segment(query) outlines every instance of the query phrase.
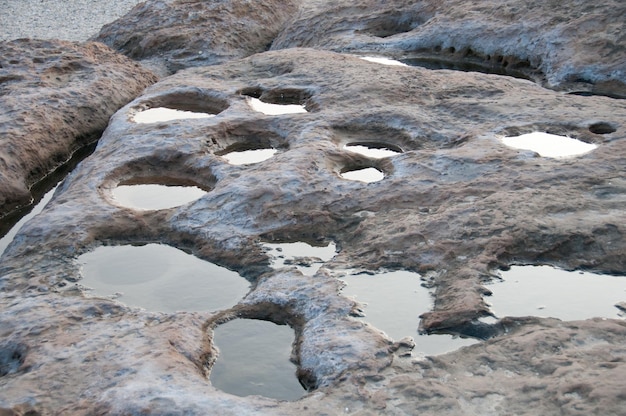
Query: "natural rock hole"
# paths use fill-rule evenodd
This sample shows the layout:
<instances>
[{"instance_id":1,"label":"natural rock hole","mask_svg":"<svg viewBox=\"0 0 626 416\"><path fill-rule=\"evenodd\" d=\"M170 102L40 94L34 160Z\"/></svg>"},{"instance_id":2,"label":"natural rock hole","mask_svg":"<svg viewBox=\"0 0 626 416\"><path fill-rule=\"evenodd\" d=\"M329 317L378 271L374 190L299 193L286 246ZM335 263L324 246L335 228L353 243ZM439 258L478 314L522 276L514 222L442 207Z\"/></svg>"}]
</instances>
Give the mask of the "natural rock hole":
<instances>
[{"instance_id":1,"label":"natural rock hole","mask_svg":"<svg viewBox=\"0 0 626 416\"><path fill-rule=\"evenodd\" d=\"M207 192L197 186L184 186L153 184L131 184L127 185L119 185L112 190L112 195L115 201L120 205L130 208L140 210L158 210L171 208L186 204L204 196Z\"/></svg>"},{"instance_id":2,"label":"natural rock hole","mask_svg":"<svg viewBox=\"0 0 626 416\"><path fill-rule=\"evenodd\" d=\"M609 134L615 132L616 130L611 124L604 122L599 122L593 124L589 126L589 131L595 134Z\"/></svg>"},{"instance_id":3,"label":"natural rock hole","mask_svg":"<svg viewBox=\"0 0 626 416\"><path fill-rule=\"evenodd\" d=\"M304 113L308 112L307 108L312 94L307 91L298 89L288 89L266 90L259 88L246 88L240 91L240 94L247 96L247 104L255 111L260 112L266 115L275 115Z\"/></svg>"},{"instance_id":4,"label":"natural rock hole","mask_svg":"<svg viewBox=\"0 0 626 416\"><path fill-rule=\"evenodd\" d=\"M371 183L381 181L385 176L383 172L376 168L370 167L367 168L349 169L343 170L340 174L340 176L345 179L354 181L358 181L366 183Z\"/></svg>"},{"instance_id":5,"label":"natural rock hole","mask_svg":"<svg viewBox=\"0 0 626 416\"><path fill-rule=\"evenodd\" d=\"M196 112L179 110L163 107L156 108L152 108L138 112L132 117L132 121L139 123L153 123L171 121L175 120L207 118L214 117L216 114L212 114Z\"/></svg>"},{"instance_id":6,"label":"natural rock hole","mask_svg":"<svg viewBox=\"0 0 626 416\"><path fill-rule=\"evenodd\" d=\"M306 113L307 111L304 105L296 104L275 104L264 102L257 98L248 98L248 103L251 108L256 111L262 113L266 115L276 115L289 114Z\"/></svg>"},{"instance_id":7,"label":"natural rock hole","mask_svg":"<svg viewBox=\"0 0 626 416\"><path fill-rule=\"evenodd\" d=\"M24 362L28 349L26 345L20 344L13 342L4 342L0 346L0 378L17 372Z\"/></svg>"},{"instance_id":8,"label":"natural rock hole","mask_svg":"<svg viewBox=\"0 0 626 416\"><path fill-rule=\"evenodd\" d=\"M294 242L290 243L262 243L271 259L271 267L277 270L289 266L294 266L304 274L312 276L316 273L323 264L331 260L336 255L336 244L332 241L326 246L313 246L304 242Z\"/></svg>"},{"instance_id":9,"label":"natural rock hole","mask_svg":"<svg viewBox=\"0 0 626 416\"><path fill-rule=\"evenodd\" d=\"M490 56L483 58L464 51L457 53L455 47L447 48L447 54L455 56L447 56L443 53L439 53L435 50L436 56L426 52L421 56L411 56L401 59L400 62L409 65L434 70L451 70L467 72L478 72L482 73L509 76L521 79L533 81L541 79L541 75L536 69L532 68L527 61L517 62L512 65L506 60L499 56L494 59Z\"/></svg>"},{"instance_id":10,"label":"natural rock hole","mask_svg":"<svg viewBox=\"0 0 626 416\"><path fill-rule=\"evenodd\" d=\"M294 332L290 327L277 325L271 322L249 319L235 319L219 326L214 331L214 342L219 350L219 356L211 369L210 380L215 387L225 392L239 396L259 395L282 400L296 400L303 396L306 392L300 384L296 376L296 366L290 362Z\"/></svg>"},{"instance_id":11,"label":"natural rock hole","mask_svg":"<svg viewBox=\"0 0 626 416\"><path fill-rule=\"evenodd\" d=\"M232 151L227 153L223 153L221 156L227 160L229 164L236 165L244 165L258 163L267 160L271 158L276 154L277 150L275 149L249 149L247 150Z\"/></svg>"},{"instance_id":12,"label":"natural rock hole","mask_svg":"<svg viewBox=\"0 0 626 416\"><path fill-rule=\"evenodd\" d=\"M409 336L414 338L416 345L413 352L422 356L443 354L477 342L476 339L456 337L446 334L418 335L419 315L432 309L433 305L433 299L429 290L421 284L421 279L419 274L407 271L391 271L372 274L349 275L339 278L347 284L342 290L343 294L356 300L364 306L364 316L362 320L369 323L389 335L392 339L397 340Z\"/></svg>"},{"instance_id":13,"label":"natural rock hole","mask_svg":"<svg viewBox=\"0 0 626 416\"><path fill-rule=\"evenodd\" d=\"M389 157L402 153L402 150L398 147L393 145L382 143L376 143L360 142L358 143L350 143L345 145L343 149L368 157L377 159Z\"/></svg>"},{"instance_id":14,"label":"natural rock hole","mask_svg":"<svg viewBox=\"0 0 626 416\"><path fill-rule=\"evenodd\" d=\"M492 312L497 316L501 318L505 316L528 316L551 317L563 320L581 320L595 317L616 318L620 317L619 312L615 305L626 300L626 276L601 275L588 272L572 271L567 271L547 266L512 266L510 270L500 272L503 280L489 285L492 295L489 299Z\"/></svg>"},{"instance_id":15,"label":"natural rock hole","mask_svg":"<svg viewBox=\"0 0 626 416\"><path fill-rule=\"evenodd\" d=\"M249 283L237 273L212 263L202 260L173 247L157 244L148 244L141 246L124 245L120 246L101 246L92 251L79 256L78 261L82 266L82 285L93 290L86 293L101 296L114 296L127 305L144 308L148 310L171 313L178 311L211 311L233 307L249 290Z\"/></svg>"},{"instance_id":16,"label":"natural rock hole","mask_svg":"<svg viewBox=\"0 0 626 416\"><path fill-rule=\"evenodd\" d=\"M214 96L209 92L196 89L192 89L144 99L130 110L131 120L137 123L153 123L184 119L208 118L216 115L227 109L229 105L225 99Z\"/></svg>"},{"instance_id":17,"label":"natural rock hole","mask_svg":"<svg viewBox=\"0 0 626 416\"><path fill-rule=\"evenodd\" d=\"M559 158L577 156L587 153L597 148L597 145L584 142L579 140L564 136L560 136L543 132L534 132L518 136L508 137L502 138L503 143L508 146L513 148L533 151L544 157Z\"/></svg>"}]
</instances>

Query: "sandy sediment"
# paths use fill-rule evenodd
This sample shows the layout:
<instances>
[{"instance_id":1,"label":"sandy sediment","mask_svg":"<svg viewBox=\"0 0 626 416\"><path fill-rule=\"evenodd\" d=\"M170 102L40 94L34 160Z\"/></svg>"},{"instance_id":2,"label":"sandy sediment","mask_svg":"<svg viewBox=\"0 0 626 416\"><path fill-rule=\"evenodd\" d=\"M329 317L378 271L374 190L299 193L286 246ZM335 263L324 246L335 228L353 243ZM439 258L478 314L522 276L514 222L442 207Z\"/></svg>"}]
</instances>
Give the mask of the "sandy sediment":
<instances>
[{"instance_id":1,"label":"sandy sediment","mask_svg":"<svg viewBox=\"0 0 626 416\"><path fill-rule=\"evenodd\" d=\"M48 0L44 1L34 0L0 0L0 41L12 40L20 38L57 39L75 41L84 41L98 33L102 26L117 19L125 14L142 0L97 1L87 0Z\"/></svg>"}]
</instances>

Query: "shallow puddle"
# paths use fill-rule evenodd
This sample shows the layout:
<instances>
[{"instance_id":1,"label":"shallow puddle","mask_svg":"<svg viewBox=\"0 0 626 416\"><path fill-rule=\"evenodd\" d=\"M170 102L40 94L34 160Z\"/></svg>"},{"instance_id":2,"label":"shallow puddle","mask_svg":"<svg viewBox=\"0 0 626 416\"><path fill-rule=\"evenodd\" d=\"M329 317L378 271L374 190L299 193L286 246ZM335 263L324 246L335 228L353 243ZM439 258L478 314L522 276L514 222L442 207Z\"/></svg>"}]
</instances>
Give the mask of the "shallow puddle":
<instances>
[{"instance_id":1,"label":"shallow puddle","mask_svg":"<svg viewBox=\"0 0 626 416\"><path fill-rule=\"evenodd\" d=\"M360 144L353 145L349 144L344 146L344 149L349 151L363 155L367 157L378 159L394 156L400 154L401 152L387 147L369 146Z\"/></svg>"},{"instance_id":2,"label":"shallow puddle","mask_svg":"<svg viewBox=\"0 0 626 416\"><path fill-rule=\"evenodd\" d=\"M234 151L221 156L227 160L229 164L236 165L244 165L258 163L269 159L277 153L277 149L253 149L255 150Z\"/></svg>"},{"instance_id":3,"label":"shallow puddle","mask_svg":"<svg viewBox=\"0 0 626 416\"><path fill-rule=\"evenodd\" d=\"M0 240L0 258L8 246L12 241L23 225L29 220L42 211L46 204L51 200L54 193L57 187L55 187L46 193L42 198L33 208L30 212L19 220Z\"/></svg>"},{"instance_id":4,"label":"shallow puddle","mask_svg":"<svg viewBox=\"0 0 626 416\"><path fill-rule=\"evenodd\" d=\"M393 340L399 340L408 336L413 337L416 343L413 355L437 355L456 350L460 347L480 342L474 339L455 337L448 335L419 335L417 330L419 323L419 315L432 309L433 305L433 299L429 290L421 285L420 274L406 271L393 271L371 275L363 274L340 277L347 285L341 292L346 296L351 297L365 306L364 311L366 316L361 319L389 335Z\"/></svg>"},{"instance_id":5,"label":"shallow puddle","mask_svg":"<svg viewBox=\"0 0 626 416\"><path fill-rule=\"evenodd\" d=\"M392 66L408 66L407 64L399 61L383 57L368 56L364 56L359 58L371 62Z\"/></svg>"},{"instance_id":6,"label":"shallow puddle","mask_svg":"<svg viewBox=\"0 0 626 416\"><path fill-rule=\"evenodd\" d=\"M233 307L249 290L249 283L236 272L200 259L170 246L157 244L149 244L142 246L102 246L77 258L82 267L81 285L93 289L93 295L104 296L113 295L126 305L140 307L153 311L167 312L184 311L211 311Z\"/></svg>"},{"instance_id":7,"label":"shallow puddle","mask_svg":"<svg viewBox=\"0 0 626 416\"><path fill-rule=\"evenodd\" d=\"M115 200L121 205L130 208L142 210L154 210L167 209L186 204L204 196L207 192L195 186L171 186L155 184L140 184L136 185L121 185L112 190L112 194Z\"/></svg>"},{"instance_id":8,"label":"shallow puddle","mask_svg":"<svg viewBox=\"0 0 626 416\"><path fill-rule=\"evenodd\" d=\"M366 183L371 183L379 181L384 178L384 173L379 170L371 167L369 168L360 169L343 172L339 175L345 179L355 181L360 181Z\"/></svg>"},{"instance_id":9,"label":"shallow puddle","mask_svg":"<svg viewBox=\"0 0 626 416\"><path fill-rule=\"evenodd\" d=\"M592 273L576 271L572 272L554 268L549 266L512 266L510 270L500 272L503 281L494 283L488 286L494 294L486 299L491 305L492 312L500 318L507 316L529 316L552 317L564 320L577 320L595 317L620 318L619 309L614 306L620 302L626 301L626 276L601 275Z\"/></svg>"},{"instance_id":10,"label":"shallow puddle","mask_svg":"<svg viewBox=\"0 0 626 416\"><path fill-rule=\"evenodd\" d=\"M268 253L271 258L271 267L277 269L295 266L305 275L313 276L324 263L329 261L336 255L336 245L332 242L325 246L320 247L312 246L307 243L301 242L296 242L292 243L263 243L263 246L268 249Z\"/></svg>"},{"instance_id":11,"label":"shallow puddle","mask_svg":"<svg viewBox=\"0 0 626 416\"><path fill-rule=\"evenodd\" d=\"M214 117L215 114L179 110L163 107L158 107L152 108L136 113L132 118L132 121L139 123L151 123L162 122L185 119L194 119Z\"/></svg>"},{"instance_id":12,"label":"shallow puddle","mask_svg":"<svg viewBox=\"0 0 626 416\"><path fill-rule=\"evenodd\" d=\"M296 377L296 366L289 361L295 334L289 326L281 326L266 321L247 319L236 319L216 327L214 334L214 341L220 352L218 357L211 371L210 380L215 387L225 392L239 396L259 395L282 400L296 400L303 396L306 392L302 387Z\"/></svg>"},{"instance_id":13,"label":"shallow puddle","mask_svg":"<svg viewBox=\"0 0 626 416\"><path fill-rule=\"evenodd\" d=\"M266 115L278 115L287 114L306 113L307 111L303 105L293 104L286 104L286 105L266 103L256 98L248 98L248 103L253 110L260 112Z\"/></svg>"},{"instance_id":14,"label":"shallow puddle","mask_svg":"<svg viewBox=\"0 0 626 416\"><path fill-rule=\"evenodd\" d=\"M540 132L532 132L534 133L525 134L518 136L502 138L503 143L508 146L518 149L531 150L545 157L557 158L578 156L589 152L597 148L597 145L588 143L572 138Z\"/></svg>"}]
</instances>

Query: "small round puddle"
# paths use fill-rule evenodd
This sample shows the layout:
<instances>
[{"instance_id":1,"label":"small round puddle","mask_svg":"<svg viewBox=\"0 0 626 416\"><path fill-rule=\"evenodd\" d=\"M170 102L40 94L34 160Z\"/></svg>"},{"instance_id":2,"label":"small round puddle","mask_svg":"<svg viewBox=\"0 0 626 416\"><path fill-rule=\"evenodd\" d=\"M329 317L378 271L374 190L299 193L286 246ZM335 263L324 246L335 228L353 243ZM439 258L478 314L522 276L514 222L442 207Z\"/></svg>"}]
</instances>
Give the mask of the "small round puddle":
<instances>
[{"instance_id":1,"label":"small round puddle","mask_svg":"<svg viewBox=\"0 0 626 416\"><path fill-rule=\"evenodd\" d=\"M588 143L575 139L564 136L560 136L542 132L534 132L518 136L508 137L502 138L503 143L508 146L513 148L533 151L545 157L557 158L577 156L587 153L597 148L597 145Z\"/></svg>"},{"instance_id":2,"label":"small round puddle","mask_svg":"<svg viewBox=\"0 0 626 416\"><path fill-rule=\"evenodd\" d=\"M397 155L401 153L401 151L386 145L382 144L381 145L375 144L357 143L359 144L348 144L344 146L344 149L352 152L357 153L370 158L380 159Z\"/></svg>"},{"instance_id":3,"label":"small round puddle","mask_svg":"<svg viewBox=\"0 0 626 416\"><path fill-rule=\"evenodd\" d=\"M249 150L235 151L220 155L227 160L229 164L236 165L244 165L258 163L267 160L271 158L276 154L277 150L275 149L253 149Z\"/></svg>"},{"instance_id":4,"label":"small round puddle","mask_svg":"<svg viewBox=\"0 0 626 416\"><path fill-rule=\"evenodd\" d=\"M179 110L163 107L157 107L141 111L135 114L131 119L136 123L152 123L186 119L194 119L215 117L215 114Z\"/></svg>"},{"instance_id":5,"label":"small round puddle","mask_svg":"<svg viewBox=\"0 0 626 416\"><path fill-rule=\"evenodd\" d=\"M446 334L418 335L419 315L432 309L433 301L430 291L421 285L421 279L419 274L406 271L394 271L369 275L363 274L340 277L348 285L341 290L344 295L353 298L365 306L364 310L365 316L362 320L369 323L389 335L392 339L399 340L405 337L410 336L414 338L416 345L414 352L420 355L437 355L453 351L461 347L479 342L475 339L455 337Z\"/></svg>"},{"instance_id":6,"label":"small round puddle","mask_svg":"<svg viewBox=\"0 0 626 416\"><path fill-rule=\"evenodd\" d=\"M92 251L79 256L78 261L82 264L83 285L93 289L94 294L101 296L115 296L126 305L141 307L149 310L169 313L179 311L211 311L233 307L249 290L249 283L237 273L209 262L204 261L173 247L157 244L149 244L142 246L101 246Z\"/></svg>"},{"instance_id":7,"label":"small round puddle","mask_svg":"<svg viewBox=\"0 0 626 416\"><path fill-rule=\"evenodd\" d=\"M121 205L129 208L143 210L156 210L172 208L188 203L204 196L207 192L195 186L174 186L155 184L139 184L135 185L120 185L111 191L115 200Z\"/></svg>"},{"instance_id":8,"label":"small round puddle","mask_svg":"<svg viewBox=\"0 0 626 416\"><path fill-rule=\"evenodd\" d=\"M296 376L296 366L290 361L294 332L290 327L277 325L271 322L248 319L237 319L218 326L214 331L214 342L220 351L219 356L211 370L210 381L217 388L225 392L239 396L259 395L282 400L296 400L302 397L306 392L300 384Z\"/></svg>"},{"instance_id":9,"label":"small round puddle","mask_svg":"<svg viewBox=\"0 0 626 416\"><path fill-rule=\"evenodd\" d=\"M332 242L324 247L316 247L303 242L295 242L293 243L263 243L264 247L269 250L268 253L271 258L271 267L276 270L288 266L295 266L305 275L313 276L324 263L329 261L336 255L336 245Z\"/></svg>"},{"instance_id":10,"label":"small round puddle","mask_svg":"<svg viewBox=\"0 0 626 416\"><path fill-rule=\"evenodd\" d=\"M619 311L614 305L626 299L626 276L601 275L587 272L569 271L554 268L550 266L512 266L510 270L499 272L504 280L488 285L493 294L488 299L493 313L498 317L511 316L529 316L552 317L564 320L577 320L595 317L620 318Z\"/></svg>"},{"instance_id":11,"label":"small round puddle","mask_svg":"<svg viewBox=\"0 0 626 416\"><path fill-rule=\"evenodd\" d=\"M359 58L367 61L381 64L391 66L408 66L407 64L399 61L383 57L369 56L363 56Z\"/></svg>"},{"instance_id":12,"label":"small round puddle","mask_svg":"<svg viewBox=\"0 0 626 416\"><path fill-rule=\"evenodd\" d=\"M247 100L250 107L254 110L262 113L266 115L276 115L289 114L306 113L307 111L303 105L293 104L284 104L286 105L268 103L264 102L257 98L249 97Z\"/></svg>"},{"instance_id":13,"label":"small round puddle","mask_svg":"<svg viewBox=\"0 0 626 416\"><path fill-rule=\"evenodd\" d=\"M384 177L384 173L376 168L368 167L370 168L357 169L353 170L345 171L340 174L341 177L348 180L357 181L368 183L376 182L382 180Z\"/></svg>"}]
</instances>

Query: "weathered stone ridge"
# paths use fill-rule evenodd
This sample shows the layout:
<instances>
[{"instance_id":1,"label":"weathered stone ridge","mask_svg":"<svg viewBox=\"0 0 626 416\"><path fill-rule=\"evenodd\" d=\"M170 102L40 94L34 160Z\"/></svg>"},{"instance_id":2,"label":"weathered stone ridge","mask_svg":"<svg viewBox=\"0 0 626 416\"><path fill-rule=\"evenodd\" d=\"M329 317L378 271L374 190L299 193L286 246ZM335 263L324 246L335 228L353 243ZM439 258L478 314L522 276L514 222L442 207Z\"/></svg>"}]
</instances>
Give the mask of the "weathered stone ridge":
<instances>
[{"instance_id":1,"label":"weathered stone ridge","mask_svg":"<svg viewBox=\"0 0 626 416\"><path fill-rule=\"evenodd\" d=\"M32 198L29 189L70 157L74 151L97 139L105 128L111 115L138 94L147 86L156 81L156 77L131 60L98 43L82 44L60 41L17 40L0 44L0 135L0 218L20 206L28 205Z\"/></svg>"},{"instance_id":2,"label":"weathered stone ridge","mask_svg":"<svg viewBox=\"0 0 626 416\"><path fill-rule=\"evenodd\" d=\"M165 72L173 72L186 67L218 64L231 59L244 57L267 50L288 19L296 13L298 2L276 0L257 2L242 0L194 1L172 0L157 0L141 3L125 16L110 24L104 26L100 33L92 39L102 42L135 59L151 61L153 65Z\"/></svg>"}]
</instances>

